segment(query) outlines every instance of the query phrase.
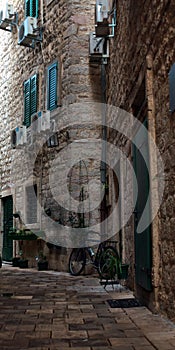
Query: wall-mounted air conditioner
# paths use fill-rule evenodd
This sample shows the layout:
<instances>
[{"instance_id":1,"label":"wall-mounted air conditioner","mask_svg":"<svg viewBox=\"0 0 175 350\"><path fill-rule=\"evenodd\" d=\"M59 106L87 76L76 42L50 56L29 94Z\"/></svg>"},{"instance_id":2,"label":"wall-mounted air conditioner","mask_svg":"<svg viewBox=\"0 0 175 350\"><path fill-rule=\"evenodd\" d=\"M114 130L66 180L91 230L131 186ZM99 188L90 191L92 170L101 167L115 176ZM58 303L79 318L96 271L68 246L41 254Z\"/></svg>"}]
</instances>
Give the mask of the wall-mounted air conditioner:
<instances>
[{"instance_id":1,"label":"wall-mounted air conditioner","mask_svg":"<svg viewBox=\"0 0 175 350\"><path fill-rule=\"evenodd\" d=\"M101 22L103 22L105 18L106 19L108 18L108 14L110 10L110 4L109 0L96 0L96 11L95 9L96 17L96 23Z\"/></svg>"},{"instance_id":2,"label":"wall-mounted air conditioner","mask_svg":"<svg viewBox=\"0 0 175 350\"><path fill-rule=\"evenodd\" d=\"M38 133L42 131L45 131L50 130L51 123L50 120L50 111L40 111L35 113L34 113L31 118L32 126L32 131L33 129L35 130L34 133L36 133L36 129Z\"/></svg>"},{"instance_id":3,"label":"wall-mounted air conditioner","mask_svg":"<svg viewBox=\"0 0 175 350\"><path fill-rule=\"evenodd\" d=\"M104 49L104 43L105 39L103 38L96 37L95 33L93 32L91 32L90 35L90 41L89 45L90 55L100 56L101 57L103 53Z\"/></svg>"},{"instance_id":4,"label":"wall-mounted air conditioner","mask_svg":"<svg viewBox=\"0 0 175 350\"><path fill-rule=\"evenodd\" d=\"M12 4L8 4L10 3L6 0L1 0L0 3L0 27L1 29L5 29L12 23L14 16L14 9Z\"/></svg>"},{"instance_id":5,"label":"wall-mounted air conditioner","mask_svg":"<svg viewBox=\"0 0 175 350\"><path fill-rule=\"evenodd\" d=\"M20 145L26 144L27 142L27 135L26 126L20 126L18 127L17 142L17 146Z\"/></svg>"},{"instance_id":6,"label":"wall-mounted air conditioner","mask_svg":"<svg viewBox=\"0 0 175 350\"><path fill-rule=\"evenodd\" d=\"M34 135L41 132L41 131L45 131L50 129L50 111L45 112L43 111L39 111L35 113L31 116L31 130L33 135Z\"/></svg>"},{"instance_id":7,"label":"wall-mounted air conditioner","mask_svg":"<svg viewBox=\"0 0 175 350\"><path fill-rule=\"evenodd\" d=\"M22 142L19 144L26 144L27 142L27 131L26 126L22 125L24 126L20 126L19 139L20 141L18 142Z\"/></svg>"},{"instance_id":8,"label":"wall-mounted air conditioner","mask_svg":"<svg viewBox=\"0 0 175 350\"><path fill-rule=\"evenodd\" d=\"M39 132L40 132L38 124L38 114L41 112L37 112L33 114L32 113L31 120L31 130L33 135L38 133Z\"/></svg>"},{"instance_id":9,"label":"wall-mounted air conditioner","mask_svg":"<svg viewBox=\"0 0 175 350\"><path fill-rule=\"evenodd\" d=\"M90 33L89 50L90 62L92 62L96 63L101 62L102 58L105 59L109 57L109 41L106 39L102 37L96 37L96 34L93 32Z\"/></svg>"},{"instance_id":10,"label":"wall-mounted air conditioner","mask_svg":"<svg viewBox=\"0 0 175 350\"><path fill-rule=\"evenodd\" d=\"M31 45L32 41L33 40L34 40L37 38L38 34L36 28L37 30L37 19L33 17L26 17L26 18L22 24L20 25L18 35L18 44L21 45L27 46Z\"/></svg>"},{"instance_id":11,"label":"wall-mounted air conditioner","mask_svg":"<svg viewBox=\"0 0 175 350\"><path fill-rule=\"evenodd\" d=\"M96 24L95 29L97 38L98 37L106 37L111 36L111 27L112 29L115 25L116 20L115 16L115 11L113 3L113 0L96 0L95 13L95 20ZM112 35L113 37L113 32Z\"/></svg>"},{"instance_id":12,"label":"wall-mounted air conditioner","mask_svg":"<svg viewBox=\"0 0 175 350\"><path fill-rule=\"evenodd\" d=\"M16 148L21 145L23 145L27 143L27 135L26 126L19 126L12 130L11 135L11 144L12 148Z\"/></svg>"}]
</instances>

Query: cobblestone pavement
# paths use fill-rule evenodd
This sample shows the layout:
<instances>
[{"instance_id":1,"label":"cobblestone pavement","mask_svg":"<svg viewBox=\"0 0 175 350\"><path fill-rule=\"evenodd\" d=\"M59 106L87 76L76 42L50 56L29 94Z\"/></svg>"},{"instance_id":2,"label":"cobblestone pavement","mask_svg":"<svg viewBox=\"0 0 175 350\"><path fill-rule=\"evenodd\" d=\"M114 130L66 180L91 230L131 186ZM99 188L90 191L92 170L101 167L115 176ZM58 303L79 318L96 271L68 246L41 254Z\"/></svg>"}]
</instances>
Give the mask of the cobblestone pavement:
<instances>
[{"instance_id":1,"label":"cobblestone pavement","mask_svg":"<svg viewBox=\"0 0 175 350\"><path fill-rule=\"evenodd\" d=\"M3 266L0 270L0 350L23 350L27 349L36 350L49 350L56 349L65 350L70 348L74 350L105 350L109 349L122 350L168 350L175 349L175 326L171 323L159 316L153 315L146 307L120 308L111 308L106 300L110 299L114 299L130 297L131 292L124 290L120 290L115 287L114 290L109 285L105 290L99 283L98 278L91 276L72 277L69 274L50 271L46 272L39 272L34 269L29 269L23 270L11 267Z\"/></svg>"}]
</instances>

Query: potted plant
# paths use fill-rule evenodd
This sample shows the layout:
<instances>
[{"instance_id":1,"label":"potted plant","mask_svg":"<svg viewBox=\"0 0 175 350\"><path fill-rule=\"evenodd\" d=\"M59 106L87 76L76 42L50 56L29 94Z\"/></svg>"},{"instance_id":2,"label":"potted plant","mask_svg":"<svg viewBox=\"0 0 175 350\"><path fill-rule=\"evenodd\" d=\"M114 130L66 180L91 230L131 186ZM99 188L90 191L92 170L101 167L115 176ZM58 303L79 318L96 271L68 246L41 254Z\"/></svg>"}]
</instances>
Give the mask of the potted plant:
<instances>
[{"instance_id":1,"label":"potted plant","mask_svg":"<svg viewBox=\"0 0 175 350\"><path fill-rule=\"evenodd\" d=\"M117 277L119 280L122 274L121 261L118 254L115 251L112 247L107 247L104 251L100 257L99 266L100 270L99 270L101 278L106 280L106 282L110 280L111 281L115 281L116 277Z\"/></svg>"},{"instance_id":2,"label":"potted plant","mask_svg":"<svg viewBox=\"0 0 175 350\"><path fill-rule=\"evenodd\" d=\"M46 257L43 253L43 251L40 251L37 257L36 257L38 269L38 271L48 270L48 262Z\"/></svg>"},{"instance_id":3,"label":"potted plant","mask_svg":"<svg viewBox=\"0 0 175 350\"><path fill-rule=\"evenodd\" d=\"M19 267L19 263L20 257L16 257L18 256L12 258L12 266L15 267Z\"/></svg>"},{"instance_id":4,"label":"potted plant","mask_svg":"<svg viewBox=\"0 0 175 350\"><path fill-rule=\"evenodd\" d=\"M105 287L108 283L108 281L112 281L109 283L113 284L116 278L120 281L120 280L124 279L124 280L128 278L128 271L129 265L127 264L122 263L118 253L110 247L108 247L102 254L100 260L100 271L101 279L105 279L106 281L105 283L104 281Z\"/></svg>"},{"instance_id":5,"label":"potted plant","mask_svg":"<svg viewBox=\"0 0 175 350\"><path fill-rule=\"evenodd\" d=\"M126 264L122 263L121 266L121 279L127 279L128 277L128 272L129 264Z\"/></svg>"},{"instance_id":6,"label":"potted plant","mask_svg":"<svg viewBox=\"0 0 175 350\"><path fill-rule=\"evenodd\" d=\"M30 230L25 228L21 229L16 228L12 228L9 232L9 237L14 240L36 240L37 238L37 236Z\"/></svg>"},{"instance_id":7,"label":"potted plant","mask_svg":"<svg viewBox=\"0 0 175 350\"><path fill-rule=\"evenodd\" d=\"M28 268L28 259L25 259L23 253L22 249L21 251L20 249L19 254L20 258L18 262L18 266L21 268Z\"/></svg>"}]
</instances>

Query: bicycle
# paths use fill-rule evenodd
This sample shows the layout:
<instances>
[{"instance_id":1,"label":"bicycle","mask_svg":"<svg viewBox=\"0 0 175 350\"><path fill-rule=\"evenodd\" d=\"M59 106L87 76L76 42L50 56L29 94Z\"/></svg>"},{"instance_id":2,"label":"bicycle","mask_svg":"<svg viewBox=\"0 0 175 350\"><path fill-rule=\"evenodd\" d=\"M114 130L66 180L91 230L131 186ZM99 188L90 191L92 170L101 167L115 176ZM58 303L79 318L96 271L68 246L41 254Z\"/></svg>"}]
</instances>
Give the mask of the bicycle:
<instances>
[{"instance_id":1,"label":"bicycle","mask_svg":"<svg viewBox=\"0 0 175 350\"><path fill-rule=\"evenodd\" d=\"M117 241L105 241L100 243L97 249L96 254L93 249L89 247L83 248L73 248L69 258L69 271L71 275L76 276L80 275L85 268L87 264L91 263L98 272L101 279L110 280L114 279L117 274L119 280L121 276L121 263L118 252L116 247Z\"/></svg>"}]
</instances>

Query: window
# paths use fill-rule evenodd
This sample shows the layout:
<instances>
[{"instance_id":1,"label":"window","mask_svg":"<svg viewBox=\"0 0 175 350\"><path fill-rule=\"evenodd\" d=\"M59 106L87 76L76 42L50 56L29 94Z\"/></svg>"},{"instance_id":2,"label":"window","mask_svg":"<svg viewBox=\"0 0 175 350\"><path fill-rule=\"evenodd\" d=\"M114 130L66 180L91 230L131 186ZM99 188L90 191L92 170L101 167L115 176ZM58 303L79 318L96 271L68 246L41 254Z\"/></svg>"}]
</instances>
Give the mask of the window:
<instances>
[{"instance_id":1,"label":"window","mask_svg":"<svg viewBox=\"0 0 175 350\"><path fill-rule=\"evenodd\" d=\"M38 1L40 0L25 0L25 15L26 17L30 16L31 17L36 17L37 19L38 15Z\"/></svg>"},{"instance_id":2,"label":"window","mask_svg":"<svg viewBox=\"0 0 175 350\"><path fill-rule=\"evenodd\" d=\"M24 82L24 124L27 128L28 127L31 125L31 115L36 112L37 112L37 101L38 83L38 77L36 73L35 75L31 77L31 78Z\"/></svg>"},{"instance_id":3,"label":"window","mask_svg":"<svg viewBox=\"0 0 175 350\"><path fill-rule=\"evenodd\" d=\"M50 110L57 108L58 104L58 62L55 62L48 67L47 74L47 109Z\"/></svg>"},{"instance_id":4,"label":"window","mask_svg":"<svg viewBox=\"0 0 175 350\"><path fill-rule=\"evenodd\" d=\"M174 63L171 68L169 74L169 88L170 100L169 104L170 104L169 108L171 113L175 112L175 63Z\"/></svg>"},{"instance_id":5,"label":"window","mask_svg":"<svg viewBox=\"0 0 175 350\"><path fill-rule=\"evenodd\" d=\"M37 186L36 184L31 186L26 187L26 220L27 224L32 224L37 223Z\"/></svg>"}]
</instances>

